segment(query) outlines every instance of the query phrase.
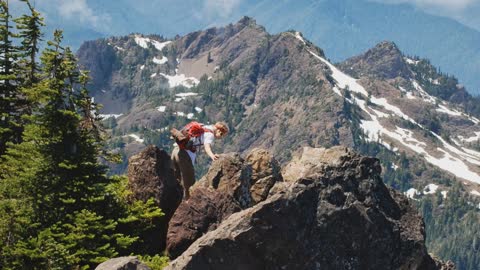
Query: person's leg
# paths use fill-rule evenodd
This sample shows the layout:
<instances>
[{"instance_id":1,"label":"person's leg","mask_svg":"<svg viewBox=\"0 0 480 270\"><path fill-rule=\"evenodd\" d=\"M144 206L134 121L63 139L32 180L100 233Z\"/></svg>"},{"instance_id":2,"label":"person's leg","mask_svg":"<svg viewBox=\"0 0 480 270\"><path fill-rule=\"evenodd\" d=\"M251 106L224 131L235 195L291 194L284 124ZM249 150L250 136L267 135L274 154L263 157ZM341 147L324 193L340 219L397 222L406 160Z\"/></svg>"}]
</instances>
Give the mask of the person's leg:
<instances>
[{"instance_id":1,"label":"person's leg","mask_svg":"<svg viewBox=\"0 0 480 270\"><path fill-rule=\"evenodd\" d=\"M190 196L189 188L194 184L195 180L194 171L194 167L192 163L191 159L188 154L185 150L180 150L172 152L176 155L172 155L175 166L178 168L179 173L177 177L180 180L184 190L184 200L188 200Z\"/></svg>"},{"instance_id":2,"label":"person's leg","mask_svg":"<svg viewBox=\"0 0 480 270\"><path fill-rule=\"evenodd\" d=\"M181 173L179 165L179 159L178 154L180 149L178 147L174 147L174 148L171 155L171 163L175 178L181 183Z\"/></svg>"}]
</instances>

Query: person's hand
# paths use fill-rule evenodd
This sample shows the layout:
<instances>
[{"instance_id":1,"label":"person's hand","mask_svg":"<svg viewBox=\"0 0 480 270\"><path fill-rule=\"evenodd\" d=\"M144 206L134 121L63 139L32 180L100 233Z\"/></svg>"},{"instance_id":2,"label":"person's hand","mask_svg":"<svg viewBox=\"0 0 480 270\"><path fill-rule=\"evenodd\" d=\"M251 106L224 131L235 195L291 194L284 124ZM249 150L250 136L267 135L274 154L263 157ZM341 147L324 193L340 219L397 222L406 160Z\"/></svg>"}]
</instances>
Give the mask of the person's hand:
<instances>
[{"instance_id":1,"label":"person's hand","mask_svg":"<svg viewBox=\"0 0 480 270\"><path fill-rule=\"evenodd\" d=\"M214 155L210 156L212 160L213 161L218 159L219 157L220 156L216 154L212 154Z\"/></svg>"}]
</instances>

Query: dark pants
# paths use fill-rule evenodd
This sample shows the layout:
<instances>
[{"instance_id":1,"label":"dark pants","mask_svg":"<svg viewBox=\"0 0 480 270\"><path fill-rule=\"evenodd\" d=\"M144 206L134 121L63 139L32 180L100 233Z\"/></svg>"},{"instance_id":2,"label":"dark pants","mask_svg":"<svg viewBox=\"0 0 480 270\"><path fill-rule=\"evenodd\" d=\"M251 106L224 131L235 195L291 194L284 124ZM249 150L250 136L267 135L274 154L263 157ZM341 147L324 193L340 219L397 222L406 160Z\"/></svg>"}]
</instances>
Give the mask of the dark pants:
<instances>
[{"instance_id":1,"label":"dark pants","mask_svg":"<svg viewBox=\"0 0 480 270\"><path fill-rule=\"evenodd\" d=\"M195 182L195 178L194 167L191 159L186 150L182 150L177 147L174 147L171 157L174 171L176 177L178 181L182 184L184 191L184 199L187 200L190 196L189 189Z\"/></svg>"}]
</instances>

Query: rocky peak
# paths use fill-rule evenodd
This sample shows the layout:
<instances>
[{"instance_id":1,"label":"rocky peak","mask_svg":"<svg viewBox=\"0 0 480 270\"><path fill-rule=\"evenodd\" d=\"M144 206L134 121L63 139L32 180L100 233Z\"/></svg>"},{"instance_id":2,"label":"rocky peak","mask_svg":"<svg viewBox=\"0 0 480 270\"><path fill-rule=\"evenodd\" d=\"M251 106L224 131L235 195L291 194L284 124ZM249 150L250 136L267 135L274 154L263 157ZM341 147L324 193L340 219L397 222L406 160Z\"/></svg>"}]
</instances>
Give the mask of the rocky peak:
<instances>
[{"instance_id":1,"label":"rocky peak","mask_svg":"<svg viewBox=\"0 0 480 270\"><path fill-rule=\"evenodd\" d=\"M212 164L207 174L195 184L190 200L181 203L169 223L167 242L167 252L174 259L166 269L371 269L414 269L437 270L456 269L451 262L444 263L429 256L425 244L425 232L423 220L404 195L386 187L382 181L379 159L360 155L347 148L341 146L328 149L306 148L281 170L289 182L284 182L277 162L269 152L263 149L255 149L244 159L237 153L224 154ZM162 179L161 174L170 175L169 163L164 151L152 146L130 160L133 166L129 169L130 182L141 183L148 179ZM102 264L96 269L148 269L134 257L115 258ZM253 205L250 200L255 184L268 179L268 184L259 187L267 197ZM151 191L137 188L133 193L146 192L146 196L152 196ZM160 238L154 238L155 241L165 241ZM156 183L162 187L162 181Z\"/></svg>"},{"instance_id":2,"label":"rocky peak","mask_svg":"<svg viewBox=\"0 0 480 270\"><path fill-rule=\"evenodd\" d=\"M405 61L401 52L395 44L395 43L387 41L383 41L363 54L349 59L339 65L341 69L355 77L368 76L384 79L393 79L398 77L409 78L412 74Z\"/></svg>"},{"instance_id":3,"label":"rocky peak","mask_svg":"<svg viewBox=\"0 0 480 270\"><path fill-rule=\"evenodd\" d=\"M305 149L301 156L296 159L291 166L307 168L309 172L292 177L290 182L279 184L284 188L279 188L269 196L266 201L233 214L221 222L217 228L208 232L197 240L166 269L340 269L444 269L441 263L437 262L428 255L425 245L424 225L422 219L403 195L385 186L380 177L380 165L377 159L359 155L342 146L330 149Z\"/></svg>"}]
</instances>

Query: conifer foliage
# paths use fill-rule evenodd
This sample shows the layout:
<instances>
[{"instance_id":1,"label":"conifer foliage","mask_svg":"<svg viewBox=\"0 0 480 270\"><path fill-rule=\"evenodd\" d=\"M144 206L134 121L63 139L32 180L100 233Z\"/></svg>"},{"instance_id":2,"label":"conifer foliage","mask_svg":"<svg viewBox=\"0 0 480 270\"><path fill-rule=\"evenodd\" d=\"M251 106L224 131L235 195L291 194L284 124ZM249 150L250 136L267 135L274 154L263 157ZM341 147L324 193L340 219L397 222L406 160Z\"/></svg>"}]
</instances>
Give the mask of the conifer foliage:
<instances>
[{"instance_id":1,"label":"conifer foliage","mask_svg":"<svg viewBox=\"0 0 480 270\"><path fill-rule=\"evenodd\" d=\"M32 14L12 20L9 14L7 1L0 1L1 14L0 19L0 66L1 124L0 139L0 269L89 269L109 258L134 252L130 247L135 243L141 242L142 228L137 228L131 233L126 229L132 221L149 224L163 215L151 202L135 202L135 207L125 206L123 195L112 192L112 188L121 185L120 178L107 177L106 167L97 162L103 147L102 129L98 124L97 107L87 91L88 74L78 69L76 59L71 50L62 46L62 31L55 31L53 39L40 57L41 62L37 63L37 55L43 21L40 15L27 0L23 0ZM10 24L13 20L16 24L18 34L14 34ZM17 39L19 47L15 47L12 39ZM145 253L150 251L146 246Z\"/></svg>"},{"instance_id":2,"label":"conifer foliage","mask_svg":"<svg viewBox=\"0 0 480 270\"><path fill-rule=\"evenodd\" d=\"M12 20L7 2L3 1L0 1L0 155L6 152L6 142L19 142L21 134L20 127L20 121L18 113L18 108L16 102L16 97L19 95L18 88L15 63L18 55L18 48L13 45L13 40L16 36L12 31Z\"/></svg>"}]
</instances>

